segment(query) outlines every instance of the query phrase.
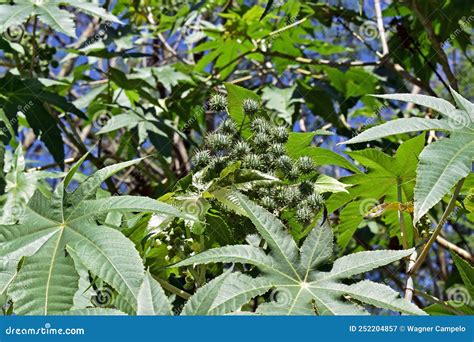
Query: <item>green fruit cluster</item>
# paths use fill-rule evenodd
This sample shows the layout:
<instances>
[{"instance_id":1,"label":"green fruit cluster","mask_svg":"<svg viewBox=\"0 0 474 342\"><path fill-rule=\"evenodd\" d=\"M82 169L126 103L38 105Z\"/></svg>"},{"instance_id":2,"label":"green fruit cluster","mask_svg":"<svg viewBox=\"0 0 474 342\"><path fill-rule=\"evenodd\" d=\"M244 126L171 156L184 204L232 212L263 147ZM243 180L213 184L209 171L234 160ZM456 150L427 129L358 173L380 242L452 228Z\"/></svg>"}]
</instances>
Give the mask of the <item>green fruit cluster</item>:
<instances>
[{"instance_id":1,"label":"green fruit cluster","mask_svg":"<svg viewBox=\"0 0 474 342\"><path fill-rule=\"evenodd\" d=\"M310 157L301 157L297 160L293 160L286 152L285 145L289 137L289 133L286 127L278 126L271 122L254 114L261 112L260 103L249 99L243 102L244 112L251 117L250 129L252 133L249 138L243 138L240 132L241 128L230 118L226 118L215 131L205 136L203 148L195 153L192 160L195 170L205 172L207 180L216 179L224 168L240 161L242 169L256 170L276 177L281 181L263 185L254 185L251 189L246 191L246 195L279 217L284 212L292 212L298 221L303 224L307 224L313 220L323 205L323 198L315 192L314 181L317 175L317 169ZM213 97L210 102L221 110L223 109L215 103L226 104L225 99Z\"/></svg>"}]
</instances>

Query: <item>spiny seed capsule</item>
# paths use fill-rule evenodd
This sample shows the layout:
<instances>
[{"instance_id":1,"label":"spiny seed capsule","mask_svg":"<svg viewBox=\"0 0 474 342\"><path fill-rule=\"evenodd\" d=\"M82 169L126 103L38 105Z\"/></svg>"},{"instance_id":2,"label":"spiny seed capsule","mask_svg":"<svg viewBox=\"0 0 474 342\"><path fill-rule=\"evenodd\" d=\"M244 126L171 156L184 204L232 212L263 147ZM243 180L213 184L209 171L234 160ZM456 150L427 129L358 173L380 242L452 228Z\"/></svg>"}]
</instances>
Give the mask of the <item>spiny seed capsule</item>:
<instances>
[{"instance_id":1,"label":"spiny seed capsule","mask_svg":"<svg viewBox=\"0 0 474 342\"><path fill-rule=\"evenodd\" d=\"M233 156L239 157L243 157L251 153L251 148L246 141L238 141L233 148L232 146L231 148L231 152Z\"/></svg>"},{"instance_id":2,"label":"spiny seed capsule","mask_svg":"<svg viewBox=\"0 0 474 342\"><path fill-rule=\"evenodd\" d=\"M279 197L281 202L285 205L291 205L299 200L300 196L299 190L297 188L289 186L290 187L285 187L280 193Z\"/></svg>"},{"instance_id":3,"label":"spiny seed capsule","mask_svg":"<svg viewBox=\"0 0 474 342\"><path fill-rule=\"evenodd\" d=\"M263 133L258 133L254 135L252 140L256 147L261 148L266 148L269 146L270 142L270 138L267 134Z\"/></svg>"},{"instance_id":4,"label":"spiny seed capsule","mask_svg":"<svg viewBox=\"0 0 474 342\"><path fill-rule=\"evenodd\" d=\"M276 141L283 144L287 142L289 135L289 134L286 128L284 127L277 127L273 130L272 134L275 140Z\"/></svg>"},{"instance_id":5,"label":"spiny seed capsule","mask_svg":"<svg viewBox=\"0 0 474 342\"><path fill-rule=\"evenodd\" d=\"M226 97L220 94L215 94L213 95L212 95L209 101L209 106L211 109L212 110L218 112L223 111L226 109L227 105L227 101Z\"/></svg>"},{"instance_id":6,"label":"spiny seed capsule","mask_svg":"<svg viewBox=\"0 0 474 342\"><path fill-rule=\"evenodd\" d=\"M305 156L298 158L298 166L301 172L304 173L309 173L314 171L315 169L315 167L311 157Z\"/></svg>"},{"instance_id":7,"label":"spiny seed capsule","mask_svg":"<svg viewBox=\"0 0 474 342\"><path fill-rule=\"evenodd\" d=\"M276 203L275 203L274 199L269 196L266 196L261 199L261 203L264 208L270 209L274 209L276 207Z\"/></svg>"},{"instance_id":8,"label":"spiny seed capsule","mask_svg":"<svg viewBox=\"0 0 474 342\"><path fill-rule=\"evenodd\" d=\"M214 171L218 172L224 168L226 166L227 162L227 157L220 156L218 157L213 157L211 160L210 166Z\"/></svg>"},{"instance_id":9,"label":"spiny seed capsule","mask_svg":"<svg viewBox=\"0 0 474 342\"><path fill-rule=\"evenodd\" d=\"M321 195L312 193L307 199L308 206L312 209L315 210L319 209L323 205L324 201L323 197Z\"/></svg>"},{"instance_id":10,"label":"spiny seed capsule","mask_svg":"<svg viewBox=\"0 0 474 342\"><path fill-rule=\"evenodd\" d=\"M215 132L210 134L206 137L206 141L207 147L208 145L211 150L221 150L229 148L231 144L231 140L232 140L230 136L226 134Z\"/></svg>"},{"instance_id":11,"label":"spiny seed capsule","mask_svg":"<svg viewBox=\"0 0 474 342\"><path fill-rule=\"evenodd\" d=\"M224 134L225 133L231 135L233 135L237 133L237 127L234 121L230 119L226 119L221 125L220 128Z\"/></svg>"},{"instance_id":12,"label":"spiny seed capsule","mask_svg":"<svg viewBox=\"0 0 474 342\"><path fill-rule=\"evenodd\" d=\"M261 163L259 156L255 154L249 154L245 156L244 155L243 163L244 161L244 166L251 169L257 169L260 167Z\"/></svg>"},{"instance_id":13,"label":"spiny seed capsule","mask_svg":"<svg viewBox=\"0 0 474 342\"><path fill-rule=\"evenodd\" d=\"M281 155L276 161L276 166L281 170L286 173L288 173L291 171L293 164L292 160L289 156L285 155Z\"/></svg>"},{"instance_id":14,"label":"spiny seed capsule","mask_svg":"<svg viewBox=\"0 0 474 342\"><path fill-rule=\"evenodd\" d=\"M314 189L314 187L312 183L308 181L304 181L299 184L298 188L301 194L305 196L308 196L313 193Z\"/></svg>"},{"instance_id":15,"label":"spiny seed capsule","mask_svg":"<svg viewBox=\"0 0 474 342\"><path fill-rule=\"evenodd\" d=\"M305 223L309 222L312 218L312 211L306 206L303 205L299 207L296 212L296 216L299 222Z\"/></svg>"},{"instance_id":16,"label":"spiny seed capsule","mask_svg":"<svg viewBox=\"0 0 474 342\"><path fill-rule=\"evenodd\" d=\"M272 144L268 150L269 153L276 157L280 157L281 156L285 153L285 149L283 145L278 143L276 144Z\"/></svg>"},{"instance_id":17,"label":"spiny seed capsule","mask_svg":"<svg viewBox=\"0 0 474 342\"><path fill-rule=\"evenodd\" d=\"M288 179L291 180L296 180L298 179L300 175L300 171L297 165L293 165L290 171L286 174Z\"/></svg>"},{"instance_id":18,"label":"spiny seed capsule","mask_svg":"<svg viewBox=\"0 0 474 342\"><path fill-rule=\"evenodd\" d=\"M256 119L252 121L251 126L252 131L256 133L268 133L270 130L271 132L271 127L269 123L265 120L261 118L256 118Z\"/></svg>"},{"instance_id":19,"label":"spiny seed capsule","mask_svg":"<svg viewBox=\"0 0 474 342\"><path fill-rule=\"evenodd\" d=\"M245 114L251 116L252 116L258 113L260 107L258 102L254 100L249 98L250 99L245 99L243 102L243 109Z\"/></svg>"},{"instance_id":20,"label":"spiny seed capsule","mask_svg":"<svg viewBox=\"0 0 474 342\"><path fill-rule=\"evenodd\" d=\"M198 168L201 168L206 166L210 163L211 159L211 156L209 151L207 150L203 150L201 151L197 151L192 158L192 161L194 165Z\"/></svg>"}]
</instances>

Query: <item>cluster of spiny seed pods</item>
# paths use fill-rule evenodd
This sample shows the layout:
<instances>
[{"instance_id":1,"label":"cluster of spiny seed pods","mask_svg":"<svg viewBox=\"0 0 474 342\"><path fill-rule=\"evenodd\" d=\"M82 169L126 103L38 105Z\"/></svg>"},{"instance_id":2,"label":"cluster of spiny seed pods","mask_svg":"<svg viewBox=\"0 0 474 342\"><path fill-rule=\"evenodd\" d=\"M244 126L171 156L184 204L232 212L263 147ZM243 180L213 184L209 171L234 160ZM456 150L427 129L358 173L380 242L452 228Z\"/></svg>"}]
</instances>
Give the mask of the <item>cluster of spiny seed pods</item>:
<instances>
[{"instance_id":1,"label":"cluster of spiny seed pods","mask_svg":"<svg viewBox=\"0 0 474 342\"><path fill-rule=\"evenodd\" d=\"M279 126L257 115L261 110L259 102L247 98L243 103L244 114L251 118L250 129L252 133L249 138L244 139L241 134L241 128L230 117L226 118L215 131L205 136L203 148L195 153L192 160L196 170L204 170L208 180L218 177L221 171L228 166L241 161L241 168L259 171L276 177L281 181L272 183L255 185L249 190L245 191L248 196L262 206L280 217L283 212L293 212L299 222L307 225L316 215L324 204L321 196L315 192L313 180L317 177L317 169L310 157L301 157L297 160L293 160L286 152L285 145L289 137L287 127ZM226 98L220 95L214 95L209 102L211 109L217 112L225 111L227 104Z\"/></svg>"}]
</instances>

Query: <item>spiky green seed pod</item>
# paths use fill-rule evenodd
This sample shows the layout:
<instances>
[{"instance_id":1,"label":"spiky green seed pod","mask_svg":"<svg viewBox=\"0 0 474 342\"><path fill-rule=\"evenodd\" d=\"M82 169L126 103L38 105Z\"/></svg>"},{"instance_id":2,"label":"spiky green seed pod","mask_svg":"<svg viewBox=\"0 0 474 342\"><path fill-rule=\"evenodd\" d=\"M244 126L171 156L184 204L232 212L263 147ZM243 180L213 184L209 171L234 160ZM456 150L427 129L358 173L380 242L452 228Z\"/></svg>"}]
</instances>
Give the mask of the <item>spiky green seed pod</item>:
<instances>
[{"instance_id":1,"label":"spiky green seed pod","mask_svg":"<svg viewBox=\"0 0 474 342\"><path fill-rule=\"evenodd\" d=\"M283 144L285 144L288 140L289 134L286 128L281 126L279 127L274 128L272 134L276 142Z\"/></svg>"},{"instance_id":2,"label":"spiky green seed pod","mask_svg":"<svg viewBox=\"0 0 474 342\"><path fill-rule=\"evenodd\" d=\"M307 198L307 202L309 207L314 210L318 210L323 206L324 202L324 200L322 196L318 194L314 194L314 193Z\"/></svg>"},{"instance_id":3,"label":"spiky green seed pod","mask_svg":"<svg viewBox=\"0 0 474 342\"><path fill-rule=\"evenodd\" d=\"M285 149L283 145L278 143L274 144L273 144L269 147L268 151L271 155L275 157L279 157L285 154Z\"/></svg>"},{"instance_id":4,"label":"spiky green seed pod","mask_svg":"<svg viewBox=\"0 0 474 342\"><path fill-rule=\"evenodd\" d=\"M271 125L265 120L261 118L257 118L251 122L251 130L255 133L265 133L267 134L271 132Z\"/></svg>"},{"instance_id":5,"label":"spiky green seed pod","mask_svg":"<svg viewBox=\"0 0 474 342\"><path fill-rule=\"evenodd\" d=\"M210 163L211 159L211 155L209 151L207 150L200 150L202 151L197 151L192 158L192 163L198 168L202 168L206 166Z\"/></svg>"},{"instance_id":6,"label":"spiky green seed pod","mask_svg":"<svg viewBox=\"0 0 474 342\"><path fill-rule=\"evenodd\" d=\"M277 159L275 163L277 168L284 172L285 173L289 173L291 170L293 166L293 162L291 158L290 157L286 155L282 155Z\"/></svg>"},{"instance_id":7,"label":"spiky green seed pod","mask_svg":"<svg viewBox=\"0 0 474 342\"><path fill-rule=\"evenodd\" d=\"M213 171L218 172L219 172L227 166L228 157L222 156L211 157L210 167Z\"/></svg>"},{"instance_id":8,"label":"spiky green seed pod","mask_svg":"<svg viewBox=\"0 0 474 342\"><path fill-rule=\"evenodd\" d=\"M297 164L300 171L304 174L313 172L315 170L315 166L313 162L311 157L305 156L298 158Z\"/></svg>"},{"instance_id":9,"label":"spiky green seed pod","mask_svg":"<svg viewBox=\"0 0 474 342\"><path fill-rule=\"evenodd\" d=\"M209 148L209 149L214 151L219 150L225 150L230 148L232 143L232 139L229 135L217 132L215 132L208 134L205 140L206 140L206 144Z\"/></svg>"},{"instance_id":10,"label":"spiky green seed pod","mask_svg":"<svg viewBox=\"0 0 474 342\"><path fill-rule=\"evenodd\" d=\"M308 181L304 181L299 184L298 188L300 192L303 196L307 196L311 195L314 191L314 187L312 183Z\"/></svg>"},{"instance_id":11,"label":"spiky green seed pod","mask_svg":"<svg viewBox=\"0 0 474 342\"><path fill-rule=\"evenodd\" d=\"M227 98L224 96L220 94L216 94L212 95L208 103L211 110L215 111L216 112L220 112L226 110L227 104Z\"/></svg>"},{"instance_id":12,"label":"spiky green seed pod","mask_svg":"<svg viewBox=\"0 0 474 342\"><path fill-rule=\"evenodd\" d=\"M243 109L245 114L251 116L252 116L258 113L260 106L258 102L254 100L249 98L250 99L245 99L243 102Z\"/></svg>"},{"instance_id":13,"label":"spiky green seed pod","mask_svg":"<svg viewBox=\"0 0 474 342\"><path fill-rule=\"evenodd\" d=\"M224 133L230 135L235 135L237 132L237 126L233 120L229 118L222 122L222 123L220 126L220 130Z\"/></svg>"},{"instance_id":14,"label":"spiky green seed pod","mask_svg":"<svg viewBox=\"0 0 474 342\"><path fill-rule=\"evenodd\" d=\"M300 193L298 189L294 187L290 186L285 186L279 193L279 202L283 204L284 205L292 205L296 203L300 198Z\"/></svg>"},{"instance_id":15,"label":"spiky green seed pod","mask_svg":"<svg viewBox=\"0 0 474 342\"><path fill-rule=\"evenodd\" d=\"M250 169L258 169L261 165L261 160L259 156L255 154L252 153L245 156L244 156L243 160L244 166Z\"/></svg>"},{"instance_id":16,"label":"spiky green seed pod","mask_svg":"<svg viewBox=\"0 0 474 342\"><path fill-rule=\"evenodd\" d=\"M299 222L300 221L302 223L308 223L313 218L313 214L311 210L307 206L303 205L302 205L297 209L296 213L296 216Z\"/></svg>"},{"instance_id":17,"label":"spiky green seed pod","mask_svg":"<svg viewBox=\"0 0 474 342\"><path fill-rule=\"evenodd\" d=\"M261 203L263 207L268 209L272 211L273 210L276 208L276 204L273 198L269 196L266 196L261 199Z\"/></svg>"},{"instance_id":18,"label":"spiky green seed pod","mask_svg":"<svg viewBox=\"0 0 474 342\"><path fill-rule=\"evenodd\" d=\"M293 165L290 171L286 173L286 175L289 180L297 180L300 176L300 171L297 165Z\"/></svg>"},{"instance_id":19,"label":"spiky green seed pod","mask_svg":"<svg viewBox=\"0 0 474 342\"><path fill-rule=\"evenodd\" d=\"M254 135L252 141L256 147L260 149L264 149L268 148L271 142L270 138L267 134L263 133L258 133Z\"/></svg>"},{"instance_id":20,"label":"spiky green seed pod","mask_svg":"<svg viewBox=\"0 0 474 342\"><path fill-rule=\"evenodd\" d=\"M231 155L238 158L242 158L247 155L251 153L251 148L247 142L243 141L239 141L234 145L236 146L231 147Z\"/></svg>"}]
</instances>

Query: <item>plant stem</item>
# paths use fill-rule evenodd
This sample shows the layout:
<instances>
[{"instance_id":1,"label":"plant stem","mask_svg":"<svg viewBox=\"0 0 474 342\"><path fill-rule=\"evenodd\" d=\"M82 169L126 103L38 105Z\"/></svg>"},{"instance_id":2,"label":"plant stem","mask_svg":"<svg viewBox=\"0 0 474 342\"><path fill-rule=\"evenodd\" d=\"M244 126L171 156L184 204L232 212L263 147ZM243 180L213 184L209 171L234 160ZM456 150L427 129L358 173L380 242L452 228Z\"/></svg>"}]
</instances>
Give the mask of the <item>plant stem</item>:
<instances>
[{"instance_id":1,"label":"plant stem","mask_svg":"<svg viewBox=\"0 0 474 342\"><path fill-rule=\"evenodd\" d=\"M400 229L402 240L402 244L404 249L408 249L409 247L407 236L407 233L404 218L404 214L400 207L400 210L398 210L398 216ZM399 176L397 179L397 199L400 204L403 202L402 191L402 184L401 179Z\"/></svg>"},{"instance_id":2,"label":"plant stem","mask_svg":"<svg viewBox=\"0 0 474 342\"><path fill-rule=\"evenodd\" d=\"M449 216L454 208L456 200L460 192L463 185L465 179L463 177L457 184L453 194L438 224L426 245L424 247L420 255L413 266L408 270L408 274L410 275L414 274L425 260L433 244L436 240Z\"/></svg>"},{"instance_id":3,"label":"plant stem","mask_svg":"<svg viewBox=\"0 0 474 342\"><path fill-rule=\"evenodd\" d=\"M37 50L36 34L38 19L36 15L35 14L34 19L32 35L32 50L33 48L30 66L30 67L29 75L32 79L33 75Z\"/></svg>"},{"instance_id":4,"label":"plant stem","mask_svg":"<svg viewBox=\"0 0 474 342\"><path fill-rule=\"evenodd\" d=\"M451 312L457 315L464 315L466 314L462 312L458 310L457 310L449 305L445 302L427 293L417 290L415 290L416 295L418 295L437 304L439 304Z\"/></svg>"},{"instance_id":5,"label":"plant stem","mask_svg":"<svg viewBox=\"0 0 474 342\"><path fill-rule=\"evenodd\" d=\"M455 252L460 256L471 263L474 263L474 259L472 255L467 251L461 248L442 237L438 236L436 240L437 243L444 248Z\"/></svg>"},{"instance_id":6,"label":"plant stem","mask_svg":"<svg viewBox=\"0 0 474 342\"><path fill-rule=\"evenodd\" d=\"M152 275L155 280L157 280L164 289L184 299L188 300L191 296L190 294L172 285L166 281L160 278L153 275Z\"/></svg>"},{"instance_id":7,"label":"plant stem","mask_svg":"<svg viewBox=\"0 0 474 342\"><path fill-rule=\"evenodd\" d=\"M417 252L415 250L410 256L409 262L408 262L407 266L407 270L408 276L405 288L405 299L406 299L411 302L413 298L414 290L414 282L413 277L409 274L409 270L412 268L416 261L417 256Z\"/></svg>"},{"instance_id":8,"label":"plant stem","mask_svg":"<svg viewBox=\"0 0 474 342\"><path fill-rule=\"evenodd\" d=\"M382 46L382 56L388 55L389 51L389 48L387 42L384 26L380 0L374 0L374 4L375 10L378 29L381 42Z\"/></svg>"}]
</instances>

